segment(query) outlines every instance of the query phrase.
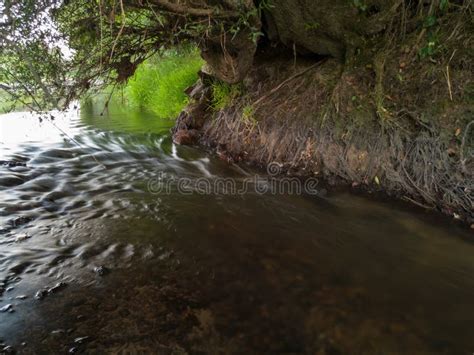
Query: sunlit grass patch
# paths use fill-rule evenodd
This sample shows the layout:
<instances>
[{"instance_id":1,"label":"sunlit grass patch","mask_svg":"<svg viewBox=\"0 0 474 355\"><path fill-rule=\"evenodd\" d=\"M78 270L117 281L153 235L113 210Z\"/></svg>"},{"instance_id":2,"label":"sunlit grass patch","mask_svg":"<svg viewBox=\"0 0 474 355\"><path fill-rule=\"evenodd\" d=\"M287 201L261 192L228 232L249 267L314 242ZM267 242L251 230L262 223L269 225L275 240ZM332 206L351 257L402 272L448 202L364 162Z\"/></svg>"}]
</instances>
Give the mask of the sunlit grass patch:
<instances>
[{"instance_id":1,"label":"sunlit grass patch","mask_svg":"<svg viewBox=\"0 0 474 355\"><path fill-rule=\"evenodd\" d=\"M187 97L184 92L185 89L195 83L198 78L198 72L203 63L197 51L194 50L183 53L172 51L161 57L154 57L139 66L133 77L129 81L125 89L125 94L131 105L143 108L151 111L161 118L175 118L185 106L187 102Z\"/></svg>"}]
</instances>

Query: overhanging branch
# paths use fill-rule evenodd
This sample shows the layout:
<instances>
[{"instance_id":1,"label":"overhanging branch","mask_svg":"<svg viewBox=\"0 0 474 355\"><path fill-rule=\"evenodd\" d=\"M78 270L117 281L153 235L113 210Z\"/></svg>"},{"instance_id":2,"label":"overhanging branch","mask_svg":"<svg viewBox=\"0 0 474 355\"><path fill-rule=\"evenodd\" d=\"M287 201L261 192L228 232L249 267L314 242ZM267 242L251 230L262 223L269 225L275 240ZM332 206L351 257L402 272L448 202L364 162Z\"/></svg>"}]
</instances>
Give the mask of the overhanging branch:
<instances>
[{"instance_id":1,"label":"overhanging branch","mask_svg":"<svg viewBox=\"0 0 474 355\"><path fill-rule=\"evenodd\" d=\"M185 15L197 17L209 17L217 19L235 18L239 17L239 12L235 11L223 10L216 8L199 8L193 7L183 4L175 3L165 0L148 0L147 2L153 7L158 9L180 15ZM124 1L129 6L135 7L137 6L142 7L142 0L135 1Z\"/></svg>"}]
</instances>

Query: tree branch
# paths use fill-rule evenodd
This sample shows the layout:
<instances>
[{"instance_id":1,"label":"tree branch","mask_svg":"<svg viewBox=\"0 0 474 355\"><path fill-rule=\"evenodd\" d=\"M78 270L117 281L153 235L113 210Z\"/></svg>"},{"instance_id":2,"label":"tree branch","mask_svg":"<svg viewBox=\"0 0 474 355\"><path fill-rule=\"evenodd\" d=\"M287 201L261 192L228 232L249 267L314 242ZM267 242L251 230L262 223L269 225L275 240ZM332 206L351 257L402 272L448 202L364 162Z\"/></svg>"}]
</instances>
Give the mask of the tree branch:
<instances>
[{"instance_id":1,"label":"tree branch","mask_svg":"<svg viewBox=\"0 0 474 355\"><path fill-rule=\"evenodd\" d=\"M235 18L239 16L239 13L236 11L220 10L216 8L196 8L181 4L175 3L165 0L149 0L149 4L153 7L176 14L182 15L186 15L198 17L210 17L218 19ZM127 1L128 5L133 6L141 6L133 0L131 1Z\"/></svg>"}]
</instances>

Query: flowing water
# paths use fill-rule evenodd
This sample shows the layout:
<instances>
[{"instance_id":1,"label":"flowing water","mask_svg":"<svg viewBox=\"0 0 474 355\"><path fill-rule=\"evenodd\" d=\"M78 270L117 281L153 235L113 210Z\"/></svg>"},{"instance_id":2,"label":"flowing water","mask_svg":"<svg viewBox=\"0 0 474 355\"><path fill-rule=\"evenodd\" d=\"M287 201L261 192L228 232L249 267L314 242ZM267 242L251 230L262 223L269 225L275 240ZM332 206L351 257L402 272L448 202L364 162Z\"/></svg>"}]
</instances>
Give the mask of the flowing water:
<instances>
[{"instance_id":1,"label":"flowing water","mask_svg":"<svg viewBox=\"0 0 474 355\"><path fill-rule=\"evenodd\" d=\"M102 117L94 106L84 106L81 110L58 116L52 121L21 113L0 116L0 243L0 341L6 349L28 354L49 354L73 352L138 354L231 353L258 354L283 353L336 354L470 354L474 353L474 247L472 233L433 216L346 193L331 193L319 196L291 193L263 192L248 183L246 193L229 193L225 190L205 194L201 189L180 191L177 181L215 181L223 177L240 187L257 175L264 179L266 175L249 167L231 165L198 149L173 146L169 133L172 123L143 113L112 108ZM157 188L171 181L166 190Z\"/></svg>"}]
</instances>

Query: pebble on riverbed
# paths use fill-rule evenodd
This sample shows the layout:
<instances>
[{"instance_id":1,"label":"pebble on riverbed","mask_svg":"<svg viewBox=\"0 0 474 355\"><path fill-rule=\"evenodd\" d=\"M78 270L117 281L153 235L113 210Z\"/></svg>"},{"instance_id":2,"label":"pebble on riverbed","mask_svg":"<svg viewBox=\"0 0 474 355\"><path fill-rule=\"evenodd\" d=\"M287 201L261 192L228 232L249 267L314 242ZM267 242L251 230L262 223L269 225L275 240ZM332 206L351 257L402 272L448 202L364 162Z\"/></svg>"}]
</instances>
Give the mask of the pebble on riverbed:
<instances>
[{"instance_id":1,"label":"pebble on riverbed","mask_svg":"<svg viewBox=\"0 0 474 355\"><path fill-rule=\"evenodd\" d=\"M31 238L31 236L29 236L29 235L25 233L26 234L21 234L15 237L15 242L18 243L25 241Z\"/></svg>"},{"instance_id":2,"label":"pebble on riverbed","mask_svg":"<svg viewBox=\"0 0 474 355\"><path fill-rule=\"evenodd\" d=\"M10 312L13 308L12 304L8 304L6 305L1 308L0 307L0 312L4 313L6 312Z\"/></svg>"},{"instance_id":3,"label":"pebble on riverbed","mask_svg":"<svg viewBox=\"0 0 474 355\"><path fill-rule=\"evenodd\" d=\"M47 290L38 290L35 295L34 298L38 300L42 300L43 298L47 296L48 293Z\"/></svg>"},{"instance_id":4,"label":"pebble on riverbed","mask_svg":"<svg viewBox=\"0 0 474 355\"><path fill-rule=\"evenodd\" d=\"M78 344L83 344L85 342L89 339L89 336L85 336L83 337L79 337L75 339L74 340L75 343Z\"/></svg>"},{"instance_id":5,"label":"pebble on riverbed","mask_svg":"<svg viewBox=\"0 0 474 355\"><path fill-rule=\"evenodd\" d=\"M59 291L67 286L68 285L64 282L59 282L56 284L47 291L49 293L54 293Z\"/></svg>"},{"instance_id":6,"label":"pebble on riverbed","mask_svg":"<svg viewBox=\"0 0 474 355\"><path fill-rule=\"evenodd\" d=\"M13 227L18 227L29 223L35 218L28 216L21 216L9 221L9 224Z\"/></svg>"},{"instance_id":7,"label":"pebble on riverbed","mask_svg":"<svg viewBox=\"0 0 474 355\"><path fill-rule=\"evenodd\" d=\"M5 347L1 348L0 353L3 354L11 354L15 353L15 351L12 346L3 346Z\"/></svg>"},{"instance_id":8,"label":"pebble on riverbed","mask_svg":"<svg viewBox=\"0 0 474 355\"><path fill-rule=\"evenodd\" d=\"M34 298L38 300L41 300L47 296L52 293L55 293L61 290L67 286L67 283L63 282L59 282L52 287L48 289L46 289L38 290L35 295Z\"/></svg>"},{"instance_id":9,"label":"pebble on riverbed","mask_svg":"<svg viewBox=\"0 0 474 355\"><path fill-rule=\"evenodd\" d=\"M27 165L28 164L24 161L12 160L7 161L3 160L0 160L0 164L1 166L12 167L18 167L18 166L22 167L26 167Z\"/></svg>"},{"instance_id":10,"label":"pebble on riverbed","mask_svg":"<svg viewBox=\"0 0 474 355\"><path fill-rule=\"evenodd\" d=\"M109 269L104 266L98 266L94 268L94 271L97 275L102 276L106 275L109 271Z\"/></svg>"},{"instance_id":11,"label":"pebble on riverbed","mask_svg":"<svg viewBox=\"0 0 474 355\"><path fill-rule=\"evenodd\" d=\"M79 347L77 347L83 344L87 341L88 341L90 337L89 336L85 336L83 337L79 337L74 339L74 343L78 345L78 346L74 346L69 349L68 353L71 354L75 354L79 351Z\"/></svg>"}]
</instances>

